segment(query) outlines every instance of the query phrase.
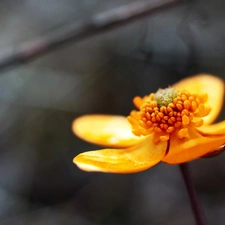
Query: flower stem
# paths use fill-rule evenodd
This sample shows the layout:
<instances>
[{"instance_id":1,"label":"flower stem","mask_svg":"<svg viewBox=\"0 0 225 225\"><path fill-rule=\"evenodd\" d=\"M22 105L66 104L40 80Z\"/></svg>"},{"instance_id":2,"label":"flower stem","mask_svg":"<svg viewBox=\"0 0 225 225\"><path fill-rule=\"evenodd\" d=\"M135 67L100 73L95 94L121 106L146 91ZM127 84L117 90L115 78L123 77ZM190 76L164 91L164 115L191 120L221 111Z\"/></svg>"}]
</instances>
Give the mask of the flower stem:
<instances>
[{"instance_id":1,"label":"flower stem","mask_svg":"<svg viewBox=\"0 0 225 225\"><path fill-rule=\"evenodd\" d=\"M194 214L196 220L196 224L199 225L205 225L207 224L206 219L205 217L199 201L196 191L194 187L194 184L192 179L191 176L188 164L186 163L182 164L180 164L180 167L183 178L186 186L190 201L191 202L192 210Z\"/></svg>"}]
</instances>

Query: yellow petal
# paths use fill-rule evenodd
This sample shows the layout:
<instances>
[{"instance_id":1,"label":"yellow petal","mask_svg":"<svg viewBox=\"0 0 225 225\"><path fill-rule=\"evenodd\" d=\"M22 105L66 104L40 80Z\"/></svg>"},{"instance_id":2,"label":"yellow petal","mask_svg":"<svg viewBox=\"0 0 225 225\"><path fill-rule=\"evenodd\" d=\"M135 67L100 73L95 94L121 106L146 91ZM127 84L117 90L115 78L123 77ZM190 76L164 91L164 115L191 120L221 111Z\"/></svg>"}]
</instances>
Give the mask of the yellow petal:
<instances>
[{"instance_id":1,"label":"yellow petal","mask_svg":"<svg viewBox=\"0 0 225 225\"><path fill-rule=\"evenodd\" d=\"M184 79L172 86L178 89L184 89L189 91L190 93L197 94L205 93L208 94L208 98L207 103L211 110L208 116L204 117L205 124L209 124L213 122L217 117L223 105L224 91L224 81L220 79L217 77L205 74L199 74L199 75L192 77Z\"/></svg>"},{"instance_id":2,"label":"yellow petal","mask_svg":"<svg viewBox=\"0 0 225 225\"><path fill-rule=\"evenodd\" d=\"M199 127L201 128L198 128L199 132L204 136L209 136L209 137L213 135L225 135L225 121L220 122L215 124ZM202 156L203 157L205 158L214 157L224 152L225 150L225 145L224 145L223 145L218 148L213 150ZM224 143L225 144L225 140Z\"/></svg>"},{"instance_id":3,"label":"yellow petal","mask_svg":"<svg viewBox=\"0 0 225 225\"><path fill-rule=\"evenodd\" d=\"M167 149L167 142L158 142L157 144L153 144L153 135L149 135L142 139L135 145L131 147L124 149L109 149L99 150L87 152L82 153L75 157L73 161L80 169L87 171L94 171L116 173L132 173L142 171L147 169L153 166L159 162L164 156Z\"/></svg>"},{"instance_id":4,"label":"yellow petal","mask_svg":"<svg viewBox=\"0 0 225 225\"><path fill-rule=\"evenodd\" d=\"M176 133L171 134L170 144L170 148L168 154L166 155L162 161L171 164L177 164L182 163L193 160L202 156L210 152L216 151L219 147L225 143L225 133L223 134L215 135L217 134L211 135L207 135L203 136L203 135L193 128L189 128L188 130L189 134L189 139L187 140L178 138Z\"/></svg>"},{"instance_id":5,"label":"yellow petal","mask_svg":"<svg viewBox=\"0 0 225 225\"><path fill-rule=\"evenodd\" d=\"M198 129L200 132L205 134L206 135L211 135L213 134L220 135L225 133L225 120L214 124L208 125L203 126L198 128Z\"/></svg>"},{"instance_id":6,"label":"yellow petal","mask_svg":"<svg viewBox=\"0 0 225 225\"><path fill-rule=\"evenodd\" d=\"M72 129L75 134L79 137L84 140L95 144L108 146L113 147L126 147L134 145L140 138L136 136L132 133L132 129L130 124L125 117L121 116L101 115L86 115L75 119L72 125Z\"/></svg>"}]
</instances>

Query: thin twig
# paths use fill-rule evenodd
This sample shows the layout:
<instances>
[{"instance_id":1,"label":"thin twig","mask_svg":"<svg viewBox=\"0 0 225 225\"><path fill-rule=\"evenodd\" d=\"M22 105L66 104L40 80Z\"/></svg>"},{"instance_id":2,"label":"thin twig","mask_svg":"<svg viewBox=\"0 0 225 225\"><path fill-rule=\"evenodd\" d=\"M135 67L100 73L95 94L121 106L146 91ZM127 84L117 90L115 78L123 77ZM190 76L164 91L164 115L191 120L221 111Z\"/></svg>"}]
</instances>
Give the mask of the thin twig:
<instances>
[{"instance_id":1,"label":"thin twig","mask_svg":"<svg viewBox=\"0 0 225 225\"><path fill-rule=\"evenodd\" d=\"M183 177L187 190L190 200L192 207L193 212L196 220L196 224L199 225L205 225L207 224L206 219L205 217L199 201L197 194L195 190L193 181L192 180L189 168L187 163L183 163L185 164L180 164L180 167Z\"/></svg>"},{"instance_id":2,"label":"thin twig","mask_svg":"<svg viewBox=\"0 0 225 225\"><path fill-rule=\"evenodd\" d=\"M75 42L85 39L112 29L147 16L162 9L165 9L183 1L181 0L155 0L153 1L140 1L121 7L105 12L99 14L95 16L88 21L77 24L71 27L67 27L66 30L61 30L57 32L54 36L30 42L18 47L16 51L11 54L4 56L0 60L0 70L5 69L11 67L17 66L32 60L37 57L45 54L63 45L72 41Z\"/></svg>"}]
</instances>

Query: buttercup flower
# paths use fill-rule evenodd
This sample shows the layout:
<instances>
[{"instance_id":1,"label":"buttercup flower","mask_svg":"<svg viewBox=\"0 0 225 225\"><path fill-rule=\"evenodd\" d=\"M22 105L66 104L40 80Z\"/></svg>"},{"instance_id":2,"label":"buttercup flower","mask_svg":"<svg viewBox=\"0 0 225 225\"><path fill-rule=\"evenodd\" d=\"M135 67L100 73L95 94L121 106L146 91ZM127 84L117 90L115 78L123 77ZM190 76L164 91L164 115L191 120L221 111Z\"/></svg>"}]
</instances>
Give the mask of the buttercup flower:
<instances>
[{"instance_id":1,"label":"buttercup flower","mask_svg":"<svg viewBox=\"0 0 225 225\"><path fill-rule=\"evenodd\" d=\"M77 118L73 123L72 128L75 134L79 137L91 143L108 146L110 148L100 150L84 152L75 157L73 161L79 168L88 171L96 171L116 173L131 173L145 170L153 166L161 161L170 164L178 164L190 161L208 154L208 155L219 149L225 142L225 121L215 124L211 124L217 117L223 105L224 89L224 81L211 75L200 74L196 76L182 80L174 85L165 89L160 89L155 93L142 97L135 97L133 101L138 110L133 110L128 117L107 115L88 115Z\"/></svg>"}]
</instances>

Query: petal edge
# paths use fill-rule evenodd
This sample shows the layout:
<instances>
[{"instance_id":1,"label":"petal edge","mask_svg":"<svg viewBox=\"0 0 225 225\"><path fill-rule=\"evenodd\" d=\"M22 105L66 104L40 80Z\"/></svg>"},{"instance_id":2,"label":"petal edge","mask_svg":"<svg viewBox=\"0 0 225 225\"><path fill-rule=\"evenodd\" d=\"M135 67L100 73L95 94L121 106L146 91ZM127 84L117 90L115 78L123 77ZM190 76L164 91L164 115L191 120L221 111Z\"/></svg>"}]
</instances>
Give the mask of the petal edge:
<instances>
[{"instance_id":1,"label":"petal edge","mask_svg":"<svg viewBox=\"0 0 225 225\"><path fill-rule=\"evenodd\" d=\"M134 145L141 137L136 136L132 133L132 129L130 124L126 118L122 116L102 115L86 115L76 118L72 124L72 129L75 134L80 138L88 142L100 145L112 147L126 147Z\"/></svg>"},{"instance_id":2,"label":"petal edge","mask_svg":"<svg viewBox=\"0 0 225 225\"><path fill-rule=\"evenodd\" d=\"M156 144L153 144L153 135L149 135L149 136L143 139L137 144L129 148L123 149L106 149L87 152L82 153L75 157L73 161L80 169L87 171L98 172L121 173L123 174L139 172L147 169L153 166L159 162L164 156L167 149L168 142L160 142Z\"/></svg>"}]
</instances>

